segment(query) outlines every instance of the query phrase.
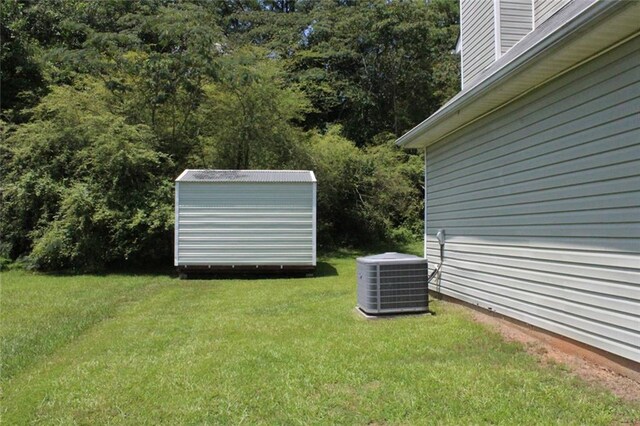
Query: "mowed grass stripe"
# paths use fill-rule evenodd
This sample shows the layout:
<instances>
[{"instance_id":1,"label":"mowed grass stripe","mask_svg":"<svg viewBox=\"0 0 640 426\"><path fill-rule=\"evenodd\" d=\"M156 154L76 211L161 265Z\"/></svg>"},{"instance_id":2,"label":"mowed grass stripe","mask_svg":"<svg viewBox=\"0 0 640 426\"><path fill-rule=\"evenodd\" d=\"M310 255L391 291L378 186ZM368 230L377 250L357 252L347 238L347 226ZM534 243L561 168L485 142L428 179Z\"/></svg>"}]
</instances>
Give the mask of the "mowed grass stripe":
<instances>
[{"instance_id":1,"label":"mowed grass stripe","mask_svg":"<svg viewBox=\"0 0 640 426\"><path fill-rule=\"evenodd\" d=\"M639 407L621 402L607 392L580 382L560 367L543 367L517 344L504 342L500 336L471 321L464 311L437 301L433 303L436 316L367 321L355 316L355 264L351 255L327 259L322 271L336 274L308 279L253 279L181 281L158 277L159 289L102 322L5 383L2 405L4 423L42 422L49 423L138 423L359 424L378 423L401 424L466 424L473 423L534 424L608 424L638 419ZM48 277L34 276L44 286Z\"/></svg>"},{"instance_id":2,"label":"mowed grass stripe","mask_svg":"<svg viewBox=\"0 0 640 426\"><path fill-rule=\"evenodd\" d=\"M159 289L159 278L154 276L51 276L37 275L21 271L10 272L0 275L0 345L2 352L0 363L1 381L9 379L41 358L53 352L78 336L94 325L115 315L119 309L148 296Z\"/></svg>"}]
</instances>

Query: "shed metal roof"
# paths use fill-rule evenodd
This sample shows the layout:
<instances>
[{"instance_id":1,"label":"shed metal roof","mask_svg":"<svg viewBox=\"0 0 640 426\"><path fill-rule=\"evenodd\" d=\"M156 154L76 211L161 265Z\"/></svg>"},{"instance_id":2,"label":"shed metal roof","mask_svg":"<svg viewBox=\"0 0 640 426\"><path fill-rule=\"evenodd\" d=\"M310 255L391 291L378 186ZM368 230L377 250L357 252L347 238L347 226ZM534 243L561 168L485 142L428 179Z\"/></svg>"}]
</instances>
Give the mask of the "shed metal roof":
<instances>
[{"instance_id":1,"label":"shed metal roof","mask_svg":"<svg viewBox=\"0 0 640 426\"><path fill-rule=\"evenodd\" d=\"M408 148L421 148L431 145L552 79L616 44L638 35L638 20L640 16L640 1L574 0L526 36L512 48L467 84L464 89L432 115L399 138L395 143Z\"/></svg>"},{"instance_id":2,"label":"shed metal roof","mask_svg":"<svg viewBox=\"0 0 640 426\"><path fill-rule=\"evenodd\" d=\"M317 182L313 171L299 170L224 170L202 169L187 169L175 180L178 182L242 182L255 183L278 182L300 183L309 182Z\"/></svg>"}]
</instances>

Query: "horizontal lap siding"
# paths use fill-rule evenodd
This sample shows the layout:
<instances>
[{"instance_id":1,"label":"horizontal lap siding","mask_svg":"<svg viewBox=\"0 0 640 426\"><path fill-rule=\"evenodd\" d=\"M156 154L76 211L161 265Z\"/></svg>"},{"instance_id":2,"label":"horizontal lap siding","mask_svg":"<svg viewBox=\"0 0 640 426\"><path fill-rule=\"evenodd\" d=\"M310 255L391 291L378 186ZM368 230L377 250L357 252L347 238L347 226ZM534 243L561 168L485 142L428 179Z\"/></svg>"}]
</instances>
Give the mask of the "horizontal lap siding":
<instances>
[{"instance_id":1,"label":"horizontal lap siding","mask_svg":"<svg viewBox=\"0 0 640 426\"><path fill-rule=\"evenodd\" d=\"M438 229L446 229L445 262L436 289L448 295L504 314L636 361L640 361L640 41L636 38L593 60L427 149L427 233L426 250L430 271L439 263L439 247L435 235Z\"/></svg>"},{"instance_id":2,"label":"horizontal lap siding","mask_svg":"<svg viewBox=\"0 0 640 426\"><path fill-rule=\"evenodd\" d=\"M534 0L534 12L535 26L537 27L541 24L548 19L571 0Z\"/></svg>"},{"instance_id":3,"label":"horizontal lap siding","mask_svg":"<svg viewBox=\"0 0 640 426\"><path fill-rule=\"evenodd\" d=\"M494 0L461 0L461 45L462 53L463 85L469 81L495 60Z\"/></svg>"},{"instance_id":4,"label":"horizontal lap siding","mask_svg":"<svg viewBox=\"0 0 640 426\"><path fill-rule=\"evenodd\" d=\"M501 53L504 53L512 47L532 30L532 15L533 11L532 7L531 0L500 0L500 37Z\"/></svg>"},{"instance_id":5,"label":"horizontal lap siding","mask_svg":"<svg viewBox=\"0 0 640 426\"><path fill-rule=\"evenodd\" d=\"M313 185L308 183L201 183L181 182L179 187L178 252L178 265L313 265Z\"/></svg>"}]
</instances>

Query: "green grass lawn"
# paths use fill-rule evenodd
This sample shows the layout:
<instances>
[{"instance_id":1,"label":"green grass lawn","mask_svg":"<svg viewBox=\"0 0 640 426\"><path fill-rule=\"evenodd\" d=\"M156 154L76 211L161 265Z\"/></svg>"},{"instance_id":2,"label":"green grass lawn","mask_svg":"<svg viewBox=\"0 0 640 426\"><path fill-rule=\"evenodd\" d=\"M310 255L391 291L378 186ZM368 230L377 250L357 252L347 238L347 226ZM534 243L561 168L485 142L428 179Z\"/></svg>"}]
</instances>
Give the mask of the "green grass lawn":
<instances>
[{"instance_id":1,"label":"green grass lawn","mask_svg":"<svg viewBox=\"0 0 640 426\"><path fill-rule=\"evenodd\" d=\"M458 424L481 423L527 424L607 424L640 421L640 406L623 403L605 391L579 381L561 367L544 367L518 345L504 342L500 336L471 321L464 311L437 301L431 304L437 315L368 321L355 315L355 263L351 252L324 259L320 267L320 277L301 279L239 279L182 281L162 275L48 276L19 271L3 272L1 293L2 395L2 424L51 423L100 424L104 423L363 424Z\"/></svg>"}]
</instances>

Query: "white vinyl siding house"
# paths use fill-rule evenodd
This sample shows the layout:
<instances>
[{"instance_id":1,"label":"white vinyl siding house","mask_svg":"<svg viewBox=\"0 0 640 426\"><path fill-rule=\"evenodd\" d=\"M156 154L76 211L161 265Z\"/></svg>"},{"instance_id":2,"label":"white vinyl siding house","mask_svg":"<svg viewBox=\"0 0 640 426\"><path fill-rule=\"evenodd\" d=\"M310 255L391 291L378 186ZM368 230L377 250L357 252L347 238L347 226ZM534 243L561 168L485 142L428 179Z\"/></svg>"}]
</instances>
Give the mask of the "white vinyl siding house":
<instances>
[{"instance_id":1,"label":"white vinyl siding house","mask_svg":"<svg viewBox=\"0 0 640 426\"><path fill-rule=\"evenodd\" d=\"M431 269L439 263L439 246L434 235L438 229L446 229L446 257L438 290L447 295L482 306L640 362L640 44L636 39L581 67L496 113L476 122L462 132L428 147L426 153L428 195L427 218L427 257Z\"/></svg>"},{"instance_id":2,"label":"white vinyl siding house","mask_svg":"<svg viewBox=\"0 0 640 426\"><path fill-rule=\"evenodd\" d=\"M533 13L531 0L496 0L496 7L498 8L499 20L497 27L499 28L499 33L500 55L509 50L527 34L533 29Z\"/></svg>"},{"instance_id":3,"label":"white vinyl siding house","mask_svg":"<svg viewBox=\"0 0 640 426\"><path fill-rule=\"evenodd\" d=\"M635 362L640 362L640 27L640 2L603 2L587 0L568 4L534 31L478 76L473 88L464 90L424 122L398 140L399 145L425 149L425 253L431 272L440 262L440 248L435 236L440 228L446 231L442 268L433 290L550 331Z\"/></svg>"},{"instance_id":4,"label":"white vinyl siding house","mask_svg":"<svg viewBox=\"0 0 640 426\"><path fill-rule=\"evenodd\" d=\"M311 171L186 170L176 181L175 234L175 266L185 269L220 267L247 268L313 268L316 264L316 179Z\"/></svg>"},{"instance_id":5,"label":"white vinyl siding house","mask_svg":"<svg viewBox=\"0 0 640 426\"><path fill-rule=\"evenodd\" d=\"M463 86L470 81L481 71L492 63L495 59L495 20L494 15L493 0L461 0L461 35L462 57L462 72Z\"/></svg>"},{"instance_id":6,"label":"white vinyl siding house","mask_svg":"<svg viewBox=\"0 0 640 426\"><path fill-rule=\"evenodd\" d=\"M571 0L534 0L534 16L535 26L536 28L567 4Z\"/></svg>"},{"instance_id":7,"label":"white vinyl siding house","mask_svg":"<svg viewBox=\"0 0 640 426\"><path fill-rule=\"evenodd\" d=\"M493 62L517 43L533 29L533 9L532 0L460 0L461 33L460 38L460 49L462 58L462 86L465 87L485 69L490 66Z\"/></svg>"}]
</instances>

